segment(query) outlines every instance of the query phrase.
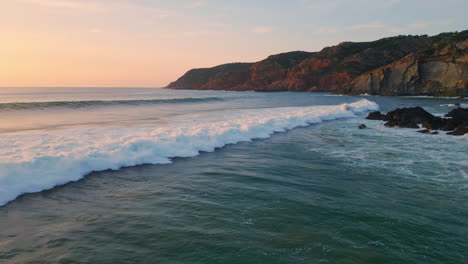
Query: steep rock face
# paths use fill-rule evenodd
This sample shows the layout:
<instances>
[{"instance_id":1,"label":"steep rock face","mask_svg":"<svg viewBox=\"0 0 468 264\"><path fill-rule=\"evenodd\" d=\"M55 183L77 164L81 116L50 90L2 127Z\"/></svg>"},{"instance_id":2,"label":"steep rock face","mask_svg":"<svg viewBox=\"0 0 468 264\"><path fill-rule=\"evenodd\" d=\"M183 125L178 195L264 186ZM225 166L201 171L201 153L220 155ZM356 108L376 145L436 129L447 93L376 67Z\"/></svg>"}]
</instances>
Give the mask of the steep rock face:
<instances>
[{"instance_id":1,"label":"steep rock face","mask_svg":"<svg viewBox=\"0 0 468 264\"><path fill-rule=\"evenodd\" d=\"M278 91L285 90L277 86L277 82L284 80L287 76L288 70L313 54L308 52L296 51L269 56L268 58L255 64L250 67L251 77L243 86L243 90L272 91Z\"/></svg>"},{"instance_id":2,"label":"steep rock face","mask_svg":"<svg viewBox=\"0 0 468 264\"><path fill-rule=\"evenodd\" d=\"M347 85L355 78L361 74L374 68L383 66L401 58L412 52L429 47L432 43L432 38L425 36L399 36L371 42L345 42L336 46L325 48L321 52L312 53L299 51L280 54L271 56L264 60L251 65L245 64L228 64L206 69L198 69L190 71L176 81L170 84L167 88L178 89L198 89L231 90L276 91L334 91L340 87Z\"/></svg>"},{"instance_id":3,"label":"steep rock face","mask_svg":"<svg viewBox=\"0 0 468 264\"><path fill-rule=\"evenodd\" d=\"M285 78L289 68L299 63L313 53L298 51L269 56L266 60L255 63L243 63L227 64L205 69L192 69L176 81L168 85L167 88L174 89L187 89L210 90L235 90L239 91L268 89L275 90L274 86L269 87L272 83Z\"/></svg>"},{"instance_id":4,"label":"steep rock face","mask_svg":"<svg viewBox=\"0 0 468 264\"><path fill-rule=\"evenodd\" d=\"M401 58L410 53L427 47L433 42L429 37L407 36L401 36L399 37L387 38L372 42L355 43L349 42L344 42L337 46L326 48L315 56L310 57L291 69L285 82L288 85L287 90L292 91L333 91L341 87L350 83L354 78L367 71L387 64Z\"/></svg>"},{"instance_id":5,"label":"steep rock face","mask_svg":"<svg viewBox=\"0 0 468 264\"><path fill-rule=\"evenodd\" d=\"M210 68L194 69L190 70L176 81L168 85L167 88L176 89L192 89L203 90L205 89L210 90L215 89L221 85L225 85L231 87L236 87L241 85L250 79L250 68L254 63L231 63Z\"/></svg>"},{"instance_id":6,"label":"steep rock face","mask_svg":"<svg viewBox=\"0 0 468 264\"><path fill-rule=\"evenodd\" d=\"M468 96L468 31L464 31L439 41L427 49L410 54L402 59L385 66L368 72L356 78L348 85L338 90L339 93L350 94L362 94L385 95L389 96L408 95L451 96Z\"/></svg>"}]
</instances>

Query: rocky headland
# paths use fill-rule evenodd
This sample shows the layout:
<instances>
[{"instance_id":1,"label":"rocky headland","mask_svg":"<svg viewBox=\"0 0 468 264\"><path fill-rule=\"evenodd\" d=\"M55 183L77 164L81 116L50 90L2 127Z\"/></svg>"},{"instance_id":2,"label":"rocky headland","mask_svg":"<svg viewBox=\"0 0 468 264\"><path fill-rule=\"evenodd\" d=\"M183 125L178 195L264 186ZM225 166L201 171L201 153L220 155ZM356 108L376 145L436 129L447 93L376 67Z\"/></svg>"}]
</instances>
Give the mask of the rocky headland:
<instances>
[{"instance_id":1,"label":"rocky headland","mask_svg":"<svg viewBox=\"0 0 468 264\"><path fill-rule=\"evenodd\" d=\"M336 92L351 95L366 94L390 96L411 95L446 96L457 96L462 97L468 95L468 32L466 31L459 34L449 36L420 51L412 53L399 60L387 65L362 74L347 85L340 87Z\"/></svg>"},{"instance_id":2,"label":"rocky headland","mask_svg":"<svg viewBox=\"0 0 468 264\"><path fill-rule=\"evenodd\" d=\"M169 84L166 88L177 89L251 91L269 92L280 91L303 92L332 92L341 94L404 95L459 96L468 95L468 31L453 33L444 33L434 36L397 36L370 42L344 42L338 45L325 48L318 52L309 52L297 51L273 55L259 62L253 63L232 63L209 68L190 70L176 81Z\"/></svg>"}]
</instances>

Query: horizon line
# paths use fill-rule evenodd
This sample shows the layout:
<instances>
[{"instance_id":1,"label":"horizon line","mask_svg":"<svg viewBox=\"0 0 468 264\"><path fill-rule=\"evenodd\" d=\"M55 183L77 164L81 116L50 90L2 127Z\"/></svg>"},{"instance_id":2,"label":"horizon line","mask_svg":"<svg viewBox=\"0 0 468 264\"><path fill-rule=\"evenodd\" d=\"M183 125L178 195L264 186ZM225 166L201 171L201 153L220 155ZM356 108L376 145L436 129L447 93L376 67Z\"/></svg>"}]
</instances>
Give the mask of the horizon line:
<instances>
[{"instance_id":1,"label":"horizon line","mask_svg":"<svg viewBox=\"0 0 468 264\"><path fill-rule=\"evenodd\" d=\"M0 86L0 90L2 88L123 88L121 89L130 88L136 88L155 89L164 89L165 87L145 86Z\"/></svg>"}]
</instances>

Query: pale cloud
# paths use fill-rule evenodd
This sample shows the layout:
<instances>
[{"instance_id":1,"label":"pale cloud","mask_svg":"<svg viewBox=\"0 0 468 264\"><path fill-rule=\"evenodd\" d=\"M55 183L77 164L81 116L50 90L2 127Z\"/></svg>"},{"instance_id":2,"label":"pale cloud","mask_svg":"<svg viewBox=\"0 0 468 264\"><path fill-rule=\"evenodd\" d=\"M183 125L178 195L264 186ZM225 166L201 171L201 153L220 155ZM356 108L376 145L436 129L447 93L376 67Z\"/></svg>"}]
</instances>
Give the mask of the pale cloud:
<instances>
[{"instance_id":1,"label":"pale cloud","mask_svg":"<svg viewBox=\"0 0 468 264\"><path fill-rule=\"evenodd\" d=\"M211 27L220 28L225 28L229 26L229 25L225 23L220 22L218 23L211 23L210 25Z\"/></svg>"},{"instance_id":2,"label":"pale cloud","mask_svg":"<svg viewBox=\"0 0 468 264\"><path fill-rule=\"evenodd\" d=\"M451 25L453 22L453 20L449 20L449 19L447 20L443 20L427 21L410 24L409 23L406 27L414 29L417 29L426 28L430 26L445 25Z\"/></svg>"},{"instance_id":3,"label":"pale cloud","mask_svg":"<svg viewBox=\"0 0 468 264\"><path fill-rule=\"evenodd\" d=\"M348 26L331 26L316 24L308 24L304 25L305 29L312 34L317 35L324 35L337 34L345 32L350 32L367 31L374 32L389 33L393 35L404 34L424 34L424 31L436 26L445 26L450 25L456 23L450 19L441 19L443 20L427 21L415 21L414 23L404 24L388 24L377 21L370 22L368 23L356 24Z\"/></svg>"},{"instance_id":4,"label":"pale cloud","mask_svg":"<svg viewBox=\"0 0 468 264\"><path fill-rule=\"evenodd\" d=\"M414 29L420 29L428 27L430 25L427 23L416 23L412 24L409 24L408 27Z\"/></svg>"},{"instance_id":5,"label":"pale cloud","mask_svg":"<svg viewBox=\"0 0 468 264\"><path fill-rule=\"evenodd\" d=\"M399 27L392 27L389 32L395 33L410 32L414 30L420 30L428 28L432 26L439 26L450 25L454 22L451 20L438 20L434 21L428 21L415 23L409 24Z\"/></svg>"},{"instance_id":6,"label":"pale cloud","mask_svg":"<svg viewBox=\"0 0 468 264\"><path fill-rule=\"evenodd\" d=\"M113 9L123 11L125 12L140 13L153 19L159 20L163 20L177 15L177 13L171 10L140 4L136 2L126 1L122 1L114 0L114 1L106 5L106 9Z\"/></svg>"},{"instance_id":7,"label":"pale cloud","mask_svg":"<svg viewBox=\"0 0 468 264\"><path fill-rule=\"evenodd\" d=\"M175 32L171 33L167 35L166 36L166 37L171 38L181 38L179 37L188 38L197 38L218 37L224 37L228 36L231 32L212 30L191 30L193 31Z\"/></svg>"},{"instance_id":8,"label":"pale cloud","mask_svg":"<svg viewBox=\"0 0 468 264\"><path fill-rule=\"evenodd\" d=\"M252 27L251 32L259 34L263 34L272 32L274 29L272 27L266 26L258 26L253 28Z\"/></svg>"},{"instance_id":9,"label":"pale cloud","mask_svg":"<svg viewBox=\"0 0 468 264\"><path fill-rule=\"evenodd\" d=\"M354 30L372 29L381 29L387 27L386 25L376 22L371 22L373 23L364 24L360 24L352 25L350 28Z\"/></svg>"},{"instance_id":10,"label":"pale cloud","mask_svg":"<svg viewBox=\"0 0 468 264\"><path fill-rule=\"evenodd\" d=\"M75 9L93 9L99 7L99 4L95 2L89 1L64 0L20 0L20 2L30 4L34 4L43 6L60 8Z\"/></svg>"},{"instance_id":11,"label":"pale cloud","mask_svg":"<svg viewBox=\"0 0 468 264\"><path fill-rule=\"evenodd\" d=\"M175 15L175 12L165 9L149 6L142 5L135 2L124 0L105 1L91 0L21 0L15 0L18 2L26 4L32 4L46 7L62 9L68 9L86 11L110 11L140 12L144 12L144 14L149 16L155 19L162 20Z\"/></svg>"},{"instance_id":12,"label":"pale cloud","mask_svg":"<svg viewBox=\"0 0 468 264\"><path fill-rule=\"evenodd\" d=\"M329 1L323 0L318 0L320 1L314 0L316 1L306 1L305 6L307 8L313 9L315 11L327 12L331 11L335 9L339 6L339 1L335 1L327 0Z\"/></svg>"},{"instance_id":13,"label":"pale cloud","mask_svg":"<svg viewBox=\"0 0 468 264\"><path fill-rule=\"evenodd\" d=\"M207 4L205 1L194 1L190 3L185 7L190 8L196 8L204 6Z\"/></svg>"},{"instance_id":14,"label":"pale cloud","mask_svg":"<svg viewBox=\"0 0 468 264\"><path fill-rule=\"evenodd\" d=\"M344 5L352 3L353 5L364 6L364 7L371 2L378 3L384 7L388 7L400 4L403 0L353 0L352 2L349 0L303 0L304 6L311 9L321 12L330 12L334 11L338 9Z\"/></svg>"},{"instance_id":15,"label":"pale cloud","mask_svg":"<svg viewBox=\"0 0 468 264\"><path fill-rule=\"evenodd\" d=\"M151 12L152 16L155 18L162 20L166 19L174 15L175 15L175 13L171 11L165 9L155 8L149 8L148 11Z\"/></svg>"},{"instance_id":16,"label":"pale cloud","mask_svg":"<svg viewBox=\"0 0 468 264\"><path fill-rule=\"evenodd\" d=\"M397 25L385 24L378 22L374 22L362 24L357 24L349 26L343 27L312 25L304 25L311 30L313 34L319 35L330 34L334 34L345 31L356 31L377 30L381 32L386 32L394 34L414 34L416 30L416 32L422 33L421 31L429 28L432 26L439 26L450 25L454 23L453 20L438 20L434 21L425 21L407 24L401 25Z\"/></svg>"},{"instance_id":17,"label":"pale cloud","mask_svg":"<svg viewBox=\"0 0 468 264\"><path fill-rule=\"evenodd\" d=\"M338 32L339 30L338 28L334 27L320 27L316 28L313 32L313 34L333 34Z\"/></svg>"},{"instance_id":18,"label":"pale cloud","mask_svg":"<svg viewBox=\"0 0 468 264\"><path fill-rule=\"evenodd\" d=\"M197 37L209 35L212 32L204 31L186 31L188 32L183 32L182 35L188 37Z\"/></svg>"}]
</instances>

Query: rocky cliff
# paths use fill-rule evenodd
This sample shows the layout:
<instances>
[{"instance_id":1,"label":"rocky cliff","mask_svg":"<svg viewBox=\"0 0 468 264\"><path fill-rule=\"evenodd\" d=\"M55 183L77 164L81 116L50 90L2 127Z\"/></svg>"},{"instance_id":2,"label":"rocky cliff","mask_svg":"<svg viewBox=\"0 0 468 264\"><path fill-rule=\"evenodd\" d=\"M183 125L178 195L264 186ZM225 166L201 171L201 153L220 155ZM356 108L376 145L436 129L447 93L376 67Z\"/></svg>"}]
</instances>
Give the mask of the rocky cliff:
<instances>
[{"instance_id":1,"label":"rocky cliff","mask_svg":"<svg viewBox=\"0 0 468 264\"><path fill-rule=\"evenodd\" d=\"M238 90L269 91L334 91L338 88L347 85L355 78L361 74L372 69L386 65L411 53L429 47L433 42L433 38L426 36L398 36L370 42L345 42L333 47L328 47L319 52L312 53L299 51L273 55L258 63L240 63L220 65L212 68L191 70L174 82L168 85L167 88L178 89Z\"/></svg>"},{"instance_id":2,"label":"rocky cliff","mask_svg":"<svg viewBox=\"0 0 468 264\"><path fill-rule=\"evenodd\" d=\"M387 38L372 42L352 43L354 42L345 42L333 47L329 47L324 49L320 52L311 56L289 70L287 77L277 84L282 90L289 91L334 91L339 88L350 83L354 78L367 71L387 64L401 58L410 53L429 46L432 42L431 38L424 36L398 36L400 37Z\"/></svg>"},{"instance_id":3,"label":"rocky cliff","mask_svg":"<svg viewBox=\"0 0 468 264\"><path fill-rule=\"evenodd\" d=\"M231 90L240 91L248 90L257 91L321 91L348 94L403 95L461 96L468 95L467 62L468 30L457 33L444 33L434 36L400 36L382 39L370 42L344 42L335 46L325 48L319 52L309 52L297 51L273 55L257 63L235 63L222 65L211 68L191 70L167 87L173 89Z\"/></svg>"},{"instance_id":4,"label":"rocky cliff","mask_svg":"<svg viewBox=\"0 0 468 264\"><path fill-rule=\"evenodd\" d=\"M210 89L217 90L214 88L218 87L220 82L222 81L223 85L231 87L238 87L250 79L250 72L249 70L253 63L231 63L209 68L193 69L189 71L181 77L175 82L171 83L167 88L176 89L183 89L212 90Z\"/></svg>"},{"instance_id":5,"label":"rocky cliff","mask_svg":"<svg viewBox=\"0 0 468 264\"><path fill-rule=\"evenodd\" d=\"M256 90L261 87L265 90L268 90L267 86L277 81L283 80L286 76L289 68L299 63L313 54L308 52L296 51L269 56L267 59L256 63L235 63L222 65L211 68L193 69L189 71L173 83L169 84L167 88L176 89L220 90L235 90L239 91L248 90Z\"/></svg>"},{"instance_id":6,"label":"rocky cliff","mask_svg":"<svg viewBox=\"0 0 468 264\"><path fill-rule=\"evenodd\" d=\"M361 94L386 95L390 96L407 95L451 96L468 96L468 31L464 31L456 34L441 35L438 41L430 47L417 52L413 52L405 57L390 64L370 71L354 79L350 84L343 86L337 90L338 93L351 94Z\"/></svg>"}]
</instances>

